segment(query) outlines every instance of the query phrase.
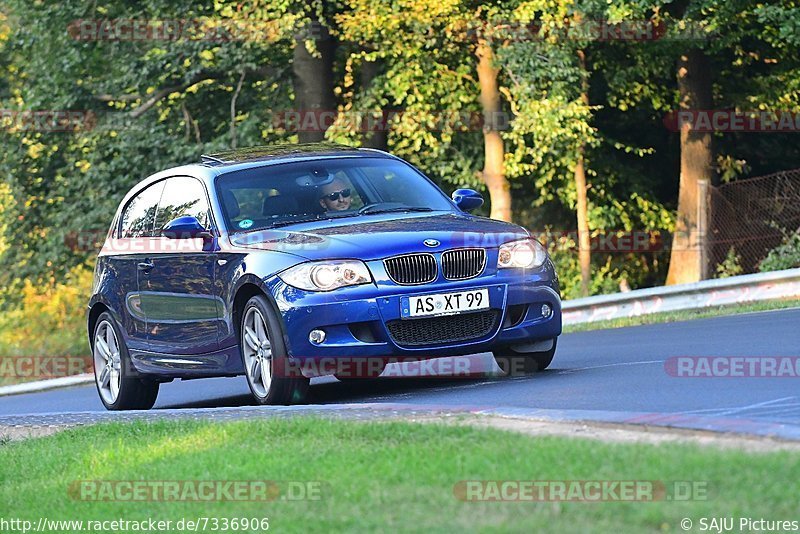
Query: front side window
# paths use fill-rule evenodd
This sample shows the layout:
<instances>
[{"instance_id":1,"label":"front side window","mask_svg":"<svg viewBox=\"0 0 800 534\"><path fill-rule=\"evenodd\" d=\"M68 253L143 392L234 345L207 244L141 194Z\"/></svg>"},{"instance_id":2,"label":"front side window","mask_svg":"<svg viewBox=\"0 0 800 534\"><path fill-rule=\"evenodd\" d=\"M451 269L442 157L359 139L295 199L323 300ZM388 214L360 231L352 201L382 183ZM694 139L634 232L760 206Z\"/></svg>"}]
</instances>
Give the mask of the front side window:
<instances>
[{"instance_id":1,"label":"front side window","mask_svg":"<svg viewBox=\"0 0 800 534\"><path fill-rule=\"evenodd\" d=\"M453 211L453 204L440 190L407 164L397 160L381 158L333 158L304 162L279 164L229 173L217 178L216 187L223 206L226 225L233 232L255 230L314 220L343 217L364 217L394 211Z\"/></svg>"},{"instance_id":2,"label":"front side window","mask_svg":"<svg viewBox=\"0 0 800 534\"><path fill-rule=\"evenodd\" d=\"M165 181L160 181L146 188L132 199L126 207L122 216L120 225L121 231L120 237L125 238L148 237L153 236L154 221L159 202L164 188Z\"/></svg>"},{"instance_id":3,"label":"front side window","mask_svg":"<svg viewBox=\"0 0 800 534\"><path fill-rule=\"evenodd\" d=\"M160 235L165 225L176 218L184 216L192 216L198 219L202 226L209 229L209 209L204 186L196 179L188 177L175 177L167 180L156 214L154 227L156 235Z\"/></svg>"}]
</instances>

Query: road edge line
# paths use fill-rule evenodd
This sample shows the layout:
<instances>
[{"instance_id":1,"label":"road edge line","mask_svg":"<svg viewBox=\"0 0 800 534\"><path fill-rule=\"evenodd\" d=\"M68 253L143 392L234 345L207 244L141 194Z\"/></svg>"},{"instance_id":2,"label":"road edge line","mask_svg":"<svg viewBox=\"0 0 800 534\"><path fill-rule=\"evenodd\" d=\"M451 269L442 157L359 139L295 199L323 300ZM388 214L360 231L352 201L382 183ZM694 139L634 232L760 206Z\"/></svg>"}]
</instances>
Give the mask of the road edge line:
<instances>
[{"instance_id":1,"label":"road edge line","mask_svg":"<svg viewBox=\"0 0 800 534\"><path fill-rule=\"evenodd\" d=\"M0 386L0 397L14 395L39 392L48 390L88 384L94 381L94 374L82 374L78 375L30 382L26 382L4 386Z\"/></svg>"}]
</instances>

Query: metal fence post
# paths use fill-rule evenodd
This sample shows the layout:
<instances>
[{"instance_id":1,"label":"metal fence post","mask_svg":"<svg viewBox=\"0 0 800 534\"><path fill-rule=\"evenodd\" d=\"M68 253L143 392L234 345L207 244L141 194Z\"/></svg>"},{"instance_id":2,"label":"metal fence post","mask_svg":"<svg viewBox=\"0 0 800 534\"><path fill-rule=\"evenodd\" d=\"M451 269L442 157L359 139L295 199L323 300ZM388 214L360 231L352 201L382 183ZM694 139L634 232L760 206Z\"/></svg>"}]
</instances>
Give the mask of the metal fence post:
<instances>
[{"instance_id":1,"label":"metal fence post","mask_svg":"<svg viewBox=\"0 0 800 534\"><path fill-rule=\"evenodd\" d=\"M698 253L697 257L699 262L698 271L701 280L705 280L710 278L709 253L708 249L709 243L707 236L709 209L709 180L702 179L697 181L697 239Z\"/></svg>"}]
</instances>

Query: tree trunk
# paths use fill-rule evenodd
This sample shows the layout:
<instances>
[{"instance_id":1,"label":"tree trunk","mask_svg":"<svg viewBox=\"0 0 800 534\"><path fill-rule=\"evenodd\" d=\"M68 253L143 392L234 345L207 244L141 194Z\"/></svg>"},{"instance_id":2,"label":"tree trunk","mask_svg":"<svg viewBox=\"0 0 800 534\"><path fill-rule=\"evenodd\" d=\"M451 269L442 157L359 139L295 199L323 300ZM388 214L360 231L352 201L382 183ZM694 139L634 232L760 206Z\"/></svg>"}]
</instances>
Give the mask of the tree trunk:
<instances>
[{"instance_id":1,"label":"tree trunk","mask_svg":"<svg viewBox=\"0 0 800 534\"><path fill-rule=\"evenodd\" d=\"M388 150L388 123L384 120L380 120L375 123L379 126L372 131L368 130L363 133L362 140L362 146L386 151ZM360 83L362 90L366 90L372 85L373 81L380 73L383 67L383 61L380 60L376 61L364 61L361 68L360 79ZM368 120L365 124L371 124Z\"/></svg>"},{"instance_id":2,"label":"tree trunk","mask_svg":"<svg viewBox=\"0 0 800 534\"><path fill-rule=\"evenodd\" d=\"M667 285L696 282L704 278L703 249L705 237L700 230L707 228L707 222L699 219L706 213L701 204L706 202L706 198L700 198L699 190L702 181L711 182L713 175L713 150L711 133L693 131L689 122L683 123L679 122L681 155L678 210L667 279ZM710 110L713 106L710 67L704 52L698 49L693 49L679 58L677 73L681 110Z\"/></svg>"},{"instance_id":3,"label":"tree trunk","mask_svg":"<svg viewBox=\"0 0 800 534\"><path fill-rule=\"evenodd\" d=\"M581 296L588 296L590 291L591 271L591 259L590 240L588 220L588 209L587 186L585 171L585 163L584 158L585 146L582 142L578 149L578 155L574 172L574 177L577 194L577 202L576 206L577 218L580 273L581 271ZM584 105L589 106L589 98L588 94L589 88L588 83L585 54L583 50L577 50L582 77L581 88L581 100Z\"/></svg>"},{"instance_id":4,"label":"tree trunk","mask_svg":"<svg viewBox=\"0 0 800 534\"><path fill-rule=\"evenodd\" d=\"M319 142L324 140L325 132L332 122L336 112L334 96L333 65L335 43L327 27L318 21L310 21L300 35L312 35L316 49L313 55L308 50L303 39L296 39L293 54L293 82L295 98L295 109L301 116L298 138L300 142Z\"/></svg>"},{"instance_id":5,"label":"tree trunk","mask_svg":"<svg viewBox=\"0 0 800 534\"><path fill-rule=\"evenodd\" d=\"M485 40L480 40L477 49L478 65L477 69L480 88L480 100L482 107L484 123L483 128L485 151L485 161L482 175L489 191L491 207L491 218L506 221L511 221L511 204L510 185L504 174L504 145L499 129L501 124L500 115L500 99L497 80L498 70L493 64L493 53L490 46Z\"/></svg>"}]
</instances>

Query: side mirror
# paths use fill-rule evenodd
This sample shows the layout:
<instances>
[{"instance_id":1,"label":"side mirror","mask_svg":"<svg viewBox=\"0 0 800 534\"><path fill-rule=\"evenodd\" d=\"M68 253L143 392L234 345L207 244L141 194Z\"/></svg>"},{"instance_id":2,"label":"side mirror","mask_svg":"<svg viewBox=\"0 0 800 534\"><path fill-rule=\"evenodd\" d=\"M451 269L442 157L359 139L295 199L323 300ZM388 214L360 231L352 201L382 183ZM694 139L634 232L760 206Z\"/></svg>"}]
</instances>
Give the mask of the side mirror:
<instances>
[{"instance_id":1,"label":"side mirror","mask_svg":"<svg viewBox=\"0 0 800 534\"><path fill-rule=\"evenodd\" d=\"M451 197L457 207L463 211L468 212L472 211L483 205L484 201L482 197L477 191L470 189L459 189L452 193Z\"/></svg>"},{"instance_id":2,"label":"side mirror","mask_svg":"<svg viewBox=\"0 0 800 534\"><path fill-rule=\"evenodd\" d=\"M192 216L183 216L172 220L163 227L161 234L165 237L172 239L212 238L212 234L202 225L196 217Z\"/></svg>"}]
</instances>

